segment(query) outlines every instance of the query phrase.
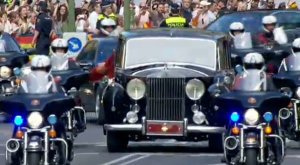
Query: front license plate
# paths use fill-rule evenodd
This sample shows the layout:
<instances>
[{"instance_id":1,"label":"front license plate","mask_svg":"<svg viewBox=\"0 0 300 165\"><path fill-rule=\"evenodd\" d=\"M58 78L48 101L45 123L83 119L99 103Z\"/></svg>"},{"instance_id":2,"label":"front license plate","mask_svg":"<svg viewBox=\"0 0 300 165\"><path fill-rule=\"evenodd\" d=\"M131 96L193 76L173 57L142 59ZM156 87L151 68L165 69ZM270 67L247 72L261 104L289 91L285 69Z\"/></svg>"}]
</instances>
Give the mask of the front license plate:
<instances>
[{"instance_id":1,"label":"front license plate","mask_svg":"<svg viewBox=\"0 0 300 165\"><path fill-rule=\"evenodd\" d=\"M147 121L147 135L177 135L175 136L183 135L183 129L184 131L183 123L167 122L153 122Z\"/></svg>"}]
</instances>

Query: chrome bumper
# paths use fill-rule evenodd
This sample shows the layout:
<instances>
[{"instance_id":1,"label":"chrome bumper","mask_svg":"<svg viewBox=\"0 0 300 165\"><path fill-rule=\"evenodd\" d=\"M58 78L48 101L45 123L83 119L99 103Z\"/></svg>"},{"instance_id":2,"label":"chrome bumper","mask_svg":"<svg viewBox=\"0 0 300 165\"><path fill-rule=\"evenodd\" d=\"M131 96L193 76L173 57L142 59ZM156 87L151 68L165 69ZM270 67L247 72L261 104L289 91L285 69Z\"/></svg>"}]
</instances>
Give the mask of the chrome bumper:
<instances>
[{"instance_id":1,"label":"chrome bumper","mask_svg":"<svg viewBox=\"0 0 300 165\"><path fill-rule=\"evenodd\" d=\"M146 135L146 120L144 117L142 120L142 124L106 124L104 125L104 129L107 131L131 131L142 132L143 135ZM188 133L199 133L218 134L222 134L226 132L226 131L225 127L204 126L197 126L193 125L193 126L187 124L187 119L186 119L182 122L184 122L184 132L183 130L185 137L187 134ZM166 122L168 122L167 120Z\"/></svg>"}]
</instances>

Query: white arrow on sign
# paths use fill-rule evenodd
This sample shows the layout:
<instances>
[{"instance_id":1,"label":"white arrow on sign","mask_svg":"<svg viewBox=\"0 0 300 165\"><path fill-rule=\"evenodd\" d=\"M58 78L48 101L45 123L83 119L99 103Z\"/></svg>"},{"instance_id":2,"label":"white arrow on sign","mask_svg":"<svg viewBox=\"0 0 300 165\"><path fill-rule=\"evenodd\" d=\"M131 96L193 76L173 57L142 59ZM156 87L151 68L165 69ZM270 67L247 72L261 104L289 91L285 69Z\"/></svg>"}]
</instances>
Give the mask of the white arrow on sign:
<instances>
[{"instance_id":1,"label":"white arrow on sign","mask_svg":"<svg viewBox=\"0 0 300 165\"><path fill-rule=\"evenodd\" d=\"M75 42L71 42L70 40L70 44L72 45L73 49L79 49L79 45L74 43Z\"/></svg>"}]
</instances>

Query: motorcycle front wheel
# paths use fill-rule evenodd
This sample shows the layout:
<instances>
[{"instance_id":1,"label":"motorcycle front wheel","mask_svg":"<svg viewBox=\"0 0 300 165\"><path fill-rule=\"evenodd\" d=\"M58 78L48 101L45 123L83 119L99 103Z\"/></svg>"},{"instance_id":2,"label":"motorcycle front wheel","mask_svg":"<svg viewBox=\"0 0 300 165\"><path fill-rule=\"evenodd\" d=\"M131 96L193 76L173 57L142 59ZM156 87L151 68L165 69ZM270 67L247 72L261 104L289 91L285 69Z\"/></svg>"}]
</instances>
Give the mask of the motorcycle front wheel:
<instances>
[{"instance_id":1,"label":"motorcycle front wheel","mask_svg":"<svg viewBox=\"0 0 300 165\"><path fill-rule=\"evenodd\" d=\"M41 158L41 154L39 153L34 152L30 153L30 151L27 155L27 164L30 165L40 165Z\"/></svg>"},{"instance_id":2,"label":"motorcycle front wheel","mask_svg":"<svg viewBox=\"0 0 300 165\"><path fill-rule=\"evenodd\" d=\"M245 165L258 165L258 161L257 159L258 153L257 149L245 149L245 160L246 158L245 162Z\"/></svg>"}]
</instances>

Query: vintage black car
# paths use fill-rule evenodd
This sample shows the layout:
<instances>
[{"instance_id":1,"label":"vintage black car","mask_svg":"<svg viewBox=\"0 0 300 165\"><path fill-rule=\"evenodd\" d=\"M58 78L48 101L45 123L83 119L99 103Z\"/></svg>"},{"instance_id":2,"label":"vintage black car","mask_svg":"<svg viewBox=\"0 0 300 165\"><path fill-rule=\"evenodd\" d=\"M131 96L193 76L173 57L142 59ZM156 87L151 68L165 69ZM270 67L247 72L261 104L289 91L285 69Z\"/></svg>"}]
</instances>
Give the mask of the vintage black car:
<instances>
[{"instance_id":1,"label":"vintage black car","mask_svg":"<svg viewBox=\"0 0 300 165\"><path fill-rule=\"evenodd\" d=\"M115 80L105 89L102 101L105 115L104 134L106 134L108 151L113 152L127 148L128 141L136 141L162 139L174 139L184 141L196 141L209 140L209 146L215 149L222 149L222 134L225 130L224 123L219 123L214 115L217 110L213 109L211 101L211 96L207 89L217 82L223 82L224 79L228 80L234 73L231 67L230 49L229 47L230 39L225 33L220 33L189 29L152 29L148 30L143 29L124 32L120 35L115 64Z\"/></svg>"}]
</instances>

